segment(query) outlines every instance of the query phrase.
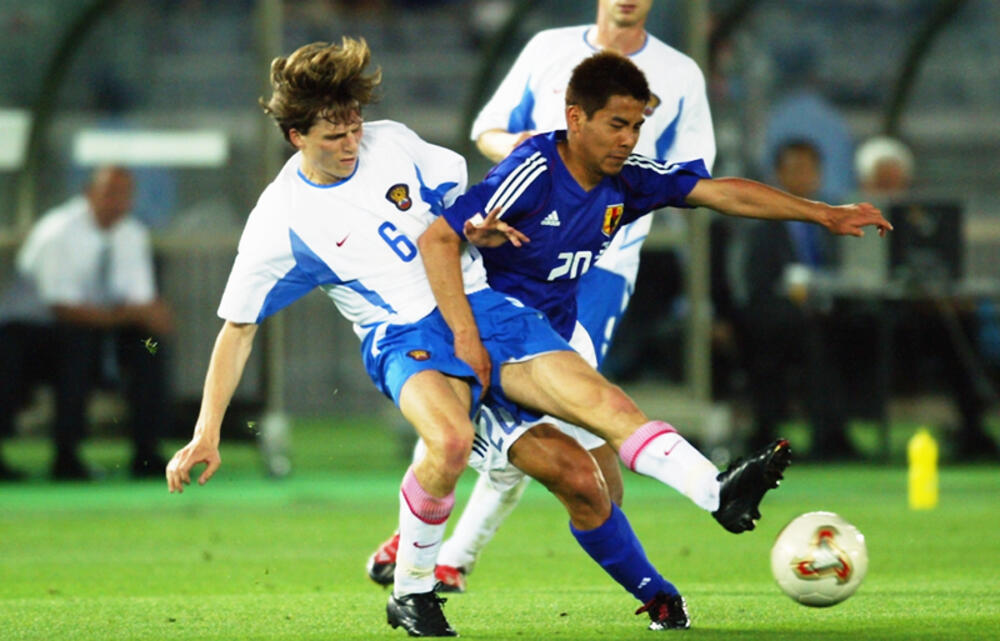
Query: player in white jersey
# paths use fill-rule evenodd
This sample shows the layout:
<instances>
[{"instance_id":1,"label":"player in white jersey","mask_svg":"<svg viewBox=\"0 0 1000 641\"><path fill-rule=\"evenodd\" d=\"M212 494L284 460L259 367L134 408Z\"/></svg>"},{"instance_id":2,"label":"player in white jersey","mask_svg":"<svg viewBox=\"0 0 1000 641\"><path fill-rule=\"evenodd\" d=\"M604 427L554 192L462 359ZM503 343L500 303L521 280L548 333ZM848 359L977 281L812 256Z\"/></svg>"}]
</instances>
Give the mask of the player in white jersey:
<instances>
[{"instance_id":1,"label":"player in white jersey","mask_svg":"<svg viewBox=\"0 0 1000 641\"><path fill-rule=\"evenodd\" d=\"M496 91L474 120L471 135L481 152L495 162L499 162L519 143L535 133L565 128L565 92L572 70L583 60L599 50L611 49L628 56L646 76L653 96L645 111L646 122L634 153L672 162L702 159L711 171L716 151L712 124L703 75L694 60L645 31L645 22L653 0L598 0L596 24L545 30L538 33L528 42ZM598 329L587 328L593 337L598 358L602 360L607 351L613 331L634 288L642 244L648 234L652 218L644 217L623 228L605 251L597 265L605 274L592 270L590 285L601 283L606 291L605 279L618 280L620 289L614 301L620 305L610 327L605 323ZM610 298L603 294L593 300Z\"/></svg>"},{"instance_id":2,"label":"player in white jersey","mask_svg":"<svg viewBox=\"0 0 1000 641\"><path fill-rule=\"evenodd\" d=\"M247 361L259 323L318 287L328 294L362 339L362 357L375 385L393 399L427 445L427 454L407 470L400 492L400 542L393 592L387 605L387 622L415 636L454 636L435 593L433 572L454 498L454 487L471 454L492 451L542 482L567 507L574 536L608 573L641 600L655 630L689 625L680 593L650 565L622 513L613 505L595 462L579 444L558 430L533 426L507 398L538 414L552 414L586 427L621 446L645 424L657 428L621 391L608 383L555 333L540 313L486 287L481 265L471 253L458 254L461 306L479 319L472 331L452 334L436 305L414 240L465 186L464 161L456 154L424 142L402 125L386 121L370 123L362 137L361 107L369 103L381 76L363 73L371 57L366 44L345 38L341 46L313 43L271 63L272 97L264 106L297 151L263 193L248 220L219 309L224 322L212 353L193 439L173 456L165 471L169 491L182 492L195 465L206 464L197 482L204 484L218 471L221 421ZM745 511L765 490L760 482L718 483L714 467L696 465L705 492L714 496L714 503ZM499 365L486 375L456 355L455 344L485 348L482 358ZM673 456L670 474L650 473L662 479L692 471ZM483 398L479 411L491 418L477 431L469 416Z\"/></svg>"},{"instance_id":3,"label":"player in white jersey","mask_svg":"<svg viewBox=\"0 0 1000 641\"><path fill-rule=\"evenodd\" d=\"M652 94L635 153L672 162L702 159L710 171L717 151L703 75L694 60L648 33L644 27L653 0L598 0L596 24L542 30L531 38L473 124L471 134L481 152L492 161L501 162L515 147L535 133L565 128L565 91L574 67L597 51L609 48L625 55L645 74ZM649 232L653 218L645 216L625 226L615 235L597 263L581 279L577 307L581 330L570 343L600 367L634 290L642 245ZM465 591L465 576L471 571L481 551L518 502L529 480L525 476L519 484L501 489L484 477L479 479L457 525L442 550L436 574L444 591ZM583 437L583 441L600 464L614 501L621 505L623 490L616 452L598 439ZM379 583L391 579L392 555L382 548L395 545L392 538L369 558L370 575Z\"/></svg>"}]
</instances>

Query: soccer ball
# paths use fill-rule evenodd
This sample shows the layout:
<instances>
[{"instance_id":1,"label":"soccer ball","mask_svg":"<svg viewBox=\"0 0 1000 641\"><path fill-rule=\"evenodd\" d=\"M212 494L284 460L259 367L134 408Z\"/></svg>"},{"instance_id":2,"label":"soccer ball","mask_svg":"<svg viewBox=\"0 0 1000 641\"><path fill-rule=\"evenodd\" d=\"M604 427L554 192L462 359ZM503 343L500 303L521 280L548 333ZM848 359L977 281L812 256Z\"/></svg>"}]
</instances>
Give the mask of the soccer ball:
<instances>
[{"instance_id":1,"label":"soccer ball","mask_svg":"<svg viewBox=\"0 0 1000 641\"><path fill-rule=\"evenodd\" d=\"M787 524L778 535L771 551L771 566L773 575L780 588L791 598L804 605L818 607L832 606L846 599L856 591L867 571L868 559L865 538L856 527L835 513L818 511L800 515Z\"/></svg>"}]
</instances>

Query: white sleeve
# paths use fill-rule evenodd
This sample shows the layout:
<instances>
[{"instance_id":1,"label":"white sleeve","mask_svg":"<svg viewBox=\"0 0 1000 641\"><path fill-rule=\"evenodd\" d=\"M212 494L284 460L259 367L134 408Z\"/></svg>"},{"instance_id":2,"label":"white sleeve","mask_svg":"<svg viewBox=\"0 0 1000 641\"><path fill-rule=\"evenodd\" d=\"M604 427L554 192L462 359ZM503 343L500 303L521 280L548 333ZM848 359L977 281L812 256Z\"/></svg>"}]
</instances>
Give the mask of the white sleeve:
<instances>
[{"instance_id":1,"label":"white sleeve","mask_svg":"<svg viewBox=\"0 0 1000 641\"><path fill-rule=\"evenodd\" d=\"M710 108L706 93L705 80L699 68L692 62L694 69L688 89L684 98L685 103L674 144L668 154L670 162L684 162L700 158L705 161L705 166L711 171L716 155L716 146Z\"/></svg>"},{"instance_id":2,"label":"white sleeve","mask_svg":"<svg viewBox=\"0 0 1000 641\"><path fill-rule=\"evenodd\" d=\"M494 129L509 130L510 115L521 102L531 78L533 68L537 63L538 57L533 51L538 47L539 35L535 35L525 46L495 92L481 110L474 121L470 136L474 142L483 132Z\"/></svg>"},{"instance_id":3,"label":"white sleeve","mask_svg":"<svg viewBox=\"0 0 1000 641\"><path fill-rule=\"evenodd\" d=\"M313 288L312 283L288 282L287 288L279 288L279 283L291 281L295 264L288 228L278 216L266 211L268 199L263 197L250 215L240 241L237 254L218 309L218 315L223 319L239 323L258 323L268 316L298 299Z\"/></svg>"},{"instance_id":4,"label":"white sleeve","mask_svg":"<svg viewBox=\"0 0 1000 641\"><path fill-rule=\"evenodd\" d=\"M408 136L406 136L407 146L418 170L421 184L421 198L430 205L433 213L439 215L456 200L458 196L465 192L468 182L467 168L465 158L452 150L426 142L415 133L407 128Z\"/></svg>"}]
</instances>

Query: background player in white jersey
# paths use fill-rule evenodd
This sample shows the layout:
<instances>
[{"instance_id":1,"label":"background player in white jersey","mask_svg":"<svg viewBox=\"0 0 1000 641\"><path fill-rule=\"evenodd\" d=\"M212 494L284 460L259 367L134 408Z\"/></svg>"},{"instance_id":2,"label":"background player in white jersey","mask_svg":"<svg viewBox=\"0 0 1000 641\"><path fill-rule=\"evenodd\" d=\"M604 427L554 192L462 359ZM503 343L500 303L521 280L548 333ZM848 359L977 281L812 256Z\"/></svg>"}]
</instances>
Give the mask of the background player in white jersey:
<instances>
[{"instance_id":1,"label":"background player in white jersey","mask_svg":"<svg viewBox=\"0 0 1000 641\"><path fill-rule=\"evenodd\" d=\"M646 76L652 94L635 152L653 158L674 162L701 159L711 171L716 151L713 129L703 75L694 60L649 34L644 27L654 0L598 0L596 24L544 30L533 36L475 120L471 134L482 154L498 163L519 144L536 133L565 128L565 91L574 67L597 51L608 49L627 55ZM583 275L577 298L578 317L593 345L574 346L601 365L634 290L642 246L653 218L646 216L626 225L616 234L596 265ZM442 591L464 591L467 574L471 571L480 553L521 498L529 479L501 490L484 477L480 477L459 520L442 549L436 574ZM583 440L599 463L615 504L622 505L623 488L617 453L599 439ZM393 536L370 557L368 564L370 577L378 583L391 583L396 542ZM551 219L550 225L559 225L558 219Z\"/></svg>"},{"instance_id":2,"label":"background player in white jersey","mask_svg":"<svg viewBox=\"0 0 1000 641\"><path fill-rule=\"evenodd\" d=\"M195 464L207 464L198 482L205 484L221 465L219 450L221 420L246 364L259 323L318 287L327 293L361 338L363 360L374 383L399 406L427 446L427 454L407 471L400 491L400 544L393 592L387 605L388 622L415 636L454 636L433 590L435 561L454 500L454 486L473 448L475 430L469 414L488 386L491 417L522 411L505 400L500 390L535 412L560 415L621 442L637 425L650 422L627 397L597 374L551 328L541 314L487 288L481 263L468 254L459 259L463 298L480 318L472 339L478 346L482 335L491 361L501 363L485 381L453 353L454 338L437 309L414 240L465 186L465 165L458 154L426 143L402 125L388 121L368 123L362 131L361 108L369 103L381 76L363 73L371 57L366 44L345 38L342 47L315 42L271 63L273 95L264 106L297 151L262 195L248 219L218 312L224 321L211 356L201 408L192 440L174 455L166 470L169 491L182 491ZM677 590L650 565L623 515L615 512L595 462L579 444L557 430L519 428L512 419L484 434L481 441L545 484L567 506L574 535L608 573L642 601L654 629L688 626L684 603ZM741 510L752 504L761 483L731 483L731 503ZM576 383L570 391L562 390L567 377Z\"/></svg>"}]
</instances>

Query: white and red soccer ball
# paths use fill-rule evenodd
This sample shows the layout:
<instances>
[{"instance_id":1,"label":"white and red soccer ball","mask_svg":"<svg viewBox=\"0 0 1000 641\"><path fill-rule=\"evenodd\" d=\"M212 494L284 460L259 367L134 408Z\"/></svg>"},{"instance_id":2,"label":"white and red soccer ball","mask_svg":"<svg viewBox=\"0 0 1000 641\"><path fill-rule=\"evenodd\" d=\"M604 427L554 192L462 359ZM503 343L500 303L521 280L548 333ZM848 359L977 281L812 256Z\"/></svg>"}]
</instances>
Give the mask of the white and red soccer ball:
<instances>
[{"instance_id":1,"label":"white and red soccer ball","mask_svg":"<svg viewBox=\"0 0 1000 641\"><path fill-rule=\"evenodd\" d=\"M780 588L791 598L804 605L818 607L832 606L846 599L856 591L867 571L868 559L865 538L855 526L833 512L811 512L796 517L779 533L771 552L771 566L773 575Z\"/></svg>"}]
</instances>

